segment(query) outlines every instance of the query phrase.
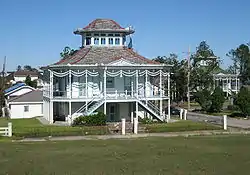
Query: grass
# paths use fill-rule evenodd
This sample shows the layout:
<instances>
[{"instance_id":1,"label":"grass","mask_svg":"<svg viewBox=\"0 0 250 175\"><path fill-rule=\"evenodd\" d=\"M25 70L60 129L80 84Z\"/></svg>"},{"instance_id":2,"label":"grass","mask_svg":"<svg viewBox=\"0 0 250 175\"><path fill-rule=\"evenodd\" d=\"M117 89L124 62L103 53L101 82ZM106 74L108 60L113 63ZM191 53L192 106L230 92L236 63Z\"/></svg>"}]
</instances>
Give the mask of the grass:
<instances>
[{"instance_id":1,"label":"grass","mask_svg":"<svg viewBox=\"0 0 250 175\"><path fill-rule=\"evenodd\" d=\"M13 143L9 142L1 143L0 152L1 174L34 174L38 175L51 174L67 174L74 175L83 174L90 175L94 174L111 175L125 174L148 175L160 174L169 175L184 175L188 174L193 175L219 175L228 174L232 175L245 174L249 173L250 159L249 161L250 154L249 150L250 140L250 136L220 136L198 137L190 137L186 138L182 137L170 138L150 137L142 139L124 140L107 140L85 141L69 141Z\"/></svg>"},{"instance_id":2,"label":"grass","mask_svg":"<svg viewBox=\"0 0 250 175\"><path fill-rule=\"evenodd\" d=\"M35 137L58 136L71 136L94 135L100 135L111 134L107 126L91 126L87 127L87 126L82 127L60 126L46 125L42 125L36 118L28 119L14 119L8 120L5 118L0 118L0 126L7 126L7 122L12 122L13 130L13 136L17 139L25 137ZM221 129L220 127L205 123L194 122L190 121L180 121L172 123L161 123L141 125L145 126L148 132L173 132L203 130L213 130L217 129L217 130Z\"/></svg>"},{"instance_id":3,"label":"grass","mask_svg":"<svg viewBox=\"0 0 250 175\"><path fill-rule=\"evenodd\" d=\"M0 126L7 126L7 122L12 122L13 130L13 136L18 137L35 137L56 136L67 136L88 135L98 135L109 134L108 128L106 126L86 127L77 127L63 126L43 125L36 118L26 119L12 119L8 120L5 118L0 118Z\"/></svg>"},{"instance_id":4,"label":"grass","mask_svg":"<svg viewBox=\"0 0 250 175\"><path fill-rule=\"evenodd\" d=\"M221 128L221 127L213 125L206 123L199 122L185 121L177 121L179 122L169 123L165 123L149 124L145 124L146 130L151 133L156 132L154 133L161 132L174 132L187 131L191 131L208 130L220 130Z\"/></svg>"}]
</instances>

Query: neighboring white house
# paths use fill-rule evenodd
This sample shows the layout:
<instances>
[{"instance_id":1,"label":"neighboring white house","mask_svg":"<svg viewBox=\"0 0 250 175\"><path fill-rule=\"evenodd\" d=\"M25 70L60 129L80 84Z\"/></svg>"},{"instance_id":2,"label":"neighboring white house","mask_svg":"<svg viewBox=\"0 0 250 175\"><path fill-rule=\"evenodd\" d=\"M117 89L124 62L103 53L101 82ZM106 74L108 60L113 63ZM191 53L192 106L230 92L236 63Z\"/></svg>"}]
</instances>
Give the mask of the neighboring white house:
<instances>
[{"instance_id":1,"label":"neighboring white house","mask_svg":"<svg viewBox=\"0 0 250 175\"><path fill-rule=\"evenodd\" d=\"M4 90L4 94L6 99L11 99L22 95L32 91L35 90L33 87L28 86L24 83L18 83L12 86L7 89Z\"/></svg>"},{"instance_id":2,"label":"neighboring white house","mask_svg":"<svg viewBox=\"0 0 250 175\"><path fill-rule=\"evenodd\" d=\"M36 90L35 90L28 93L22 95L16 98L9 100L8 99L8 104L10 116L10 118L15 119L31 118L33 117L42 116L43 114L43 108L42 91Z\"/></svg>"},{"instance_id":3,"label":"neighboring white house","mask_svg":"<svg viewBox=\"0 0 250 175\"><path fill-rule=\"evenodd\" d=\"M226 96L228 96L232 94L232 92L237 93L239 92L241 85L240 81L239 76L238 74L231 74L221 73L217 73L219 74L214 74L214 86L216 87L218 86L222 88L223 92L227 93L226 94Z\"/></svg>"},{"instance_id":4,"label":"neighboring white house","mask_svg":"<svg viewBox=\"0 0 250 175\"><path fill-rule=\"evenodd\" d=\"M132 121L134 117L142 117L143 111L151 115L151 117L163 121L170 119L170 69L171 65L161 64L141 56L132 49L132 41L130 36L135 31L131 28L124 28L114 21L109 19L96 19L84 28L77 29L74 33L82 36L82 45L81 49L55 63L42 68L44 71L44 78L48 84L45 86L43 95L44 105L44 118L51 123L57 120L71 121L81 115L89 115L96 111L101 111L105 113L109 122L120 121L122 117ZM126 45L127 36L130 40L130 44ZM165 105L169 114L165 115Z\"/></svg>"}]
</instances>

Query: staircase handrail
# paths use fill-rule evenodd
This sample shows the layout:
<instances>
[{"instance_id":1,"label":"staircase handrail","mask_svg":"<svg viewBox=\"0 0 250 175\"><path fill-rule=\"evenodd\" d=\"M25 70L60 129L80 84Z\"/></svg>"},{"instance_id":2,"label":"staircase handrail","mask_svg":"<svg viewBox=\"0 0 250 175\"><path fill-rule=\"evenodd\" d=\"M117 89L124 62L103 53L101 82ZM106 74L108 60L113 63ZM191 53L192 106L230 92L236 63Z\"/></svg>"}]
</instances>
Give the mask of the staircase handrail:
<instances>
[{"instance_id":1,"label":"staircase handrail","mask_svg":"<svg viewBox=\"0 0 250 175\"><path fill-rule=\"evenodd\" d=\"M92 97L92 99L88 102L78 109L75 113L80 113L78 112L82 111L82 109L87 108L85 107L91 104L95 101L95 99L99 98L104 92L100 93L98 96ZM103 98L103 97L102 96L102 98Z\"/></svg>"},{"instance_id":2,"label":"staircase handrail","mask_svg":"<svg viewBox=\"0 0 250 175\"><path fill-rule=\"evenodd\" d=\"M146 104L145 105L151 106L149 107L153 108L154 113L156 111L157 114L160 115L160 111L158 107L154 104L152 103L148 100L146 99L148 98L144 98L147 100L142 99L142 98L138 96L138 100L142 102L142 103ZM146 102L145 103L144 103L145 102L143 101L147 101L147 103L147 104L146 103Z\"/></svg>"}]
</instances>

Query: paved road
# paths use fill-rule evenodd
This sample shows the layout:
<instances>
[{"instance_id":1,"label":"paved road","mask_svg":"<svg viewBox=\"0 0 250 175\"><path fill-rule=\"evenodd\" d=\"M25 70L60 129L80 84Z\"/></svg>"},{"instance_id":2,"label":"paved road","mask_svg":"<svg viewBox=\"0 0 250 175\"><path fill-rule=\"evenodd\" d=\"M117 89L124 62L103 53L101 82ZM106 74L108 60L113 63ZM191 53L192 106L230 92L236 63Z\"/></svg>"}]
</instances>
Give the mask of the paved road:
<instances>
[{"instance_id":1,"label":"paved road","mask_svg":"<svg viewBox=\"0 0 250 175\"><path fill-rule=\"evenodd\" d=\"M187 114L187 118L188 120L199 121L203 121L216 124L223 125L223 117L221 116L214 116L203 114L196 113L192 112L188 112ZM228 117L227 120L227 122L228 126L242 128L246 129L250 129L250 120L242 119L236 119Z\"/></svg>"}]
</instances>

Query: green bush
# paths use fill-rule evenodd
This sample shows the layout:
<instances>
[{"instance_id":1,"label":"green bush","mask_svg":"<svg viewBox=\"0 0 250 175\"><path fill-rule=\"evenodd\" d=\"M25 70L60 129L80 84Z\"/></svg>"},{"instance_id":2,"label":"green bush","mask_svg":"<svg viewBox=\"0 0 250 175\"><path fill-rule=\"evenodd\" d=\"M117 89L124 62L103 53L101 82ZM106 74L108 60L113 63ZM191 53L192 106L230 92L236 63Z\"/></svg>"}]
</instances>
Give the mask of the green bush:
<instances>
[{"instance_id":1,"label":"green bush","mask_svg":"<svg viewBox=\"0 0 250 175\"><path fill-rule=\"evenodd\" d=\"M235 111L239 110L238 106L234 105L228 105L227 108L227 110L234 111Z\"/></svg>"},{"instance_id":2,"label":"green bush","mask_svg":"<svg viewBox=\"0 0 250 175\"><path fill-rule=\"evenodd\" d=\"M101 126L106 125L106 117L104 113L100 112L96 113L98 114L95 114L87 116L81 116L77 118L73 121L73 126Z\"/></svg>"},{"instance_id":3,"label":"green bush","mask_svg":"<svg viewBox=\"0 0 250 175\"><path fill-rule=\"evenodd\" d=\"M237 106L238 106L241 112L247 117L249 117L250 115L250 90L249 92L248 88L244 87L242 87L237 95L235 102Z\"/></svg>"},{"instance_id":4,"label":"green bush","mask_svg":"<svg viewBox=\"0 0 250 175\"><path fill-rule=\"evenodd\" d=\"M220 112L222 109L223 105L225 101L224 93L222 89L220 87L216 87L212 95L211 96L211 102L212 102L210 107L209 112Z\"/></svg>"}]
</instances>

